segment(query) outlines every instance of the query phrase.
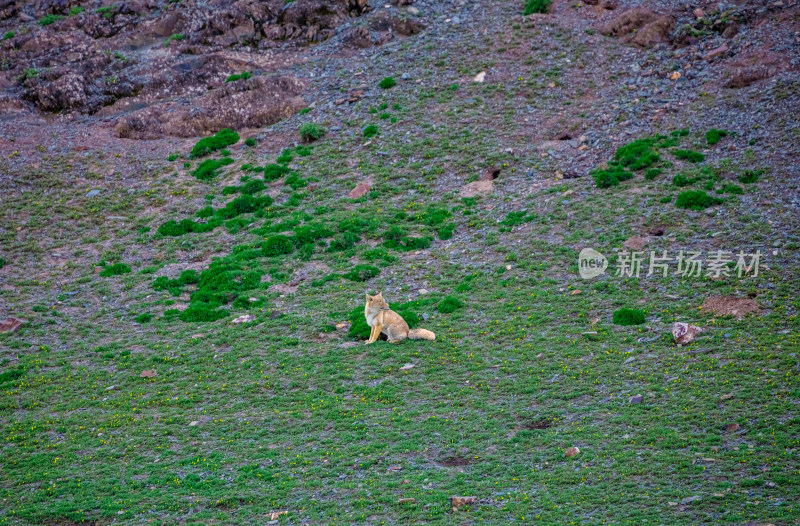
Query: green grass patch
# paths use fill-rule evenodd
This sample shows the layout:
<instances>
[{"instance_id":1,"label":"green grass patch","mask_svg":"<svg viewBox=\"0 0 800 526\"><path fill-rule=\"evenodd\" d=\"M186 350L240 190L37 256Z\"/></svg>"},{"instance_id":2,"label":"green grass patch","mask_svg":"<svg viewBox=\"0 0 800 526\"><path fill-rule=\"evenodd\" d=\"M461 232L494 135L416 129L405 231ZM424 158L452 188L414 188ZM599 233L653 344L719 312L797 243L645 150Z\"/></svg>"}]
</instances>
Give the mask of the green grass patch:
<instances>
[{"instance_id":1,"label":"green grass patch","mask_svg":"<svg viewBox=\"0 0 800 526\"><path fill-rule=\"evenodd\" d=\"M645 314L643 311L636 309L623 308L618 310L613 313L613 323L615 324L624 326L644 324L646 319Z\"/></svg>"},{"instance_id":2,"label":"green grass patch","mask_svg":"<svg viewBox=\"0 0 800 526\"><path fill-rule=\"evenodd\" d=\"M724 201L715 198L709 195L704 191L686 191L679 194L675 204L679 208L694 210L701 210L714 205L720 204Z\"/></svg>"},{"instance_id":3,"label":"green grass patch","mask_svg":"<svg viewBox=\"0 0 800 526\"><path fill-rule=\"evenodd\" d=\"M222 129L216 134L212 136L204 138L197 142L191 151L190 158L196 158L206 156L213 152L224 148L238 142L240 138L239 134L229 129Z\"/></svg>"}]
</instances>

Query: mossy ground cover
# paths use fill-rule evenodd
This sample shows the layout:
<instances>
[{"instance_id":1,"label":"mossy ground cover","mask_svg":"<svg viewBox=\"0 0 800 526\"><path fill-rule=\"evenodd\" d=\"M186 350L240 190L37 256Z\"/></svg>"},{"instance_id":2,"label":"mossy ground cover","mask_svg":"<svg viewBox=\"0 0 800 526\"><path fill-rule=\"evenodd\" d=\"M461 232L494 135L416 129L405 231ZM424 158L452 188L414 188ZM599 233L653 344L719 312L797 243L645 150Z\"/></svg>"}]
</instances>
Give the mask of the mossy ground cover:
<instances>
[{"instance_id":1,"label":"mossy ground cover","mask_svg":"<svg viewBox=\"0 0 800 526\"><path fill-rule=\"evenodd\" d=\"M4 259L0 299L28 322L14 334L0 334L0 399L3 479L1 520L11 524L106 523L264 524L273 512L287 510L278 524L603 524L797 523L798 377L798 257L794 249L765 250L781 235L769 221L796 221L790 211L753 209L779 175L760 170L764 159L726 159L713 150L699 164L672 156L672 149L692 150L704 132L669 133L615 160L627 175L606 190L587 178L556 181L553 168L523 149L528 138L520 135L518 158L505 153L506 141L488 127L460 126L487 114L482 97L504 97L499 88L479 84L439 91L421 83L378 92L399 122L385 122L368 146L359 132L372 122L367 100L353 104L351 134L330 132L304 151L292 146L300 122L293 122L286 143L266 153L263 144L232 154L233 164L210 180L176 175L173 165L154 171L152 185L129 192L122 185L90 200L52 176L76 160L51 156L29 178L37 183L0 209L0 223L20 225L0 231ZM762 249L769 270L741 279L615 276L613 270L589 282L577 277L579 249L590 246L611 258L627 238L658 228L645 250ZM380 291L413 327L433 330L437 340L364 345L363 293ZM763 311L743 318L716 317L697 308L708 295L753 296ZM714 192L744 178L743 195L725 193L720 206L695 212L661 200L684 191ZM493 195L461 200L458 191L465 179L504 164ZM234 234L224 227L166 236L158 229L167 222L206 224L245 221ZM698 341L682 348L673 343L669 328L677 320L706 327ZM613 318L623 308L647 313L643 324L620 325ZM95 268L103 260L127 265L131 271L103 278ZM369 193L353 201L346 195L363 176L375 180ZM451 495L477 495L479 504L453 513ZM678 189L672 181L679 172L693 182ZM538 165L535 191L525 174ZM266 185L250 193L243 190L254 179ZM576 458L563 456L571 445L582 449ZM306 186L285 184L293 172ZM507 111L519 108L509 97Z\"/></svg>"}]
</instances>

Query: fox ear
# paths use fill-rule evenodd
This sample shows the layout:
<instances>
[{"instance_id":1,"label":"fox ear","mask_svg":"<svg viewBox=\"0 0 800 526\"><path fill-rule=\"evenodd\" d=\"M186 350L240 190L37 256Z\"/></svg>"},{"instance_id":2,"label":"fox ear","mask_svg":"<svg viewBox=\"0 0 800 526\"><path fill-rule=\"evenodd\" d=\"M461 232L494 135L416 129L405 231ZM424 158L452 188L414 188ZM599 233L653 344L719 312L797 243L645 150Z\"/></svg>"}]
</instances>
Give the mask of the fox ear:
<instances>
[{"instance_id":1,"label":"fox ear","mask_svg":"<svg viewBox=\"0 0 800 526\"><path fill-rule=\"evenodd\" d=\"M369 300L373 298L368 294L368 293L364 294L366 295L366 300Z\"/></svg>"},{"instance_id":2,"label":"fox ear","mask_svg":"<svg viewBox=\"0 0 800 526\"><path fill-rule=\"evenodd\" d=\"M382 292L379 292L376 296L377 297L381 297L382 299Z\"/></svg>"}]
</instances>

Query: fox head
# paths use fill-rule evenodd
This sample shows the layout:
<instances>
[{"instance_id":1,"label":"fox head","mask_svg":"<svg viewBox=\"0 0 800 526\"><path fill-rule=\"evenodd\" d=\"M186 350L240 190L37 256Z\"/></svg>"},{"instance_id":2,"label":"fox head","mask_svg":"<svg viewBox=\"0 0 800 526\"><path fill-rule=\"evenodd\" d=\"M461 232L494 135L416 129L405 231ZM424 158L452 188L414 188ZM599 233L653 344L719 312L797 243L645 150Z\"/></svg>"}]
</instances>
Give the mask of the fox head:
<instances>
[{"instance_id":1,"label":"fox head","mask_svg":"<svg viewBox=\"0 0 800 526\"><path fill-rule=\"evenodd\" d=\"M385 300L380 292L376 295L372 296L366 293L366 302L368 307L375 308L379 310L389 310L389 304Z\"/></svg>"}]
</instances>

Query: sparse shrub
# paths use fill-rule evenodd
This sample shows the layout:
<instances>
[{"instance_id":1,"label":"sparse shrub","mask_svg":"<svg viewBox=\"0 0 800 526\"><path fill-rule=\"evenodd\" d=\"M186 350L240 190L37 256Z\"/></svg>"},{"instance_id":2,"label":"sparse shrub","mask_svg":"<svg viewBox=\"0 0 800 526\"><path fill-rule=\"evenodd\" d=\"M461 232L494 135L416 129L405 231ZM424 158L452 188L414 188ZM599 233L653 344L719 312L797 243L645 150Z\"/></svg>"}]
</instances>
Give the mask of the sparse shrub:
<instances>
[{"instance_id":1,"label":"sparse shrub","mask_svg":"<svg viewBox=\"0 0 800 526\"><path fill-rule=\"evenodd\" d=\"M658 201L661 203L669 203L672 201L673 197L671 195L663 197Z\"/></svg>"},{"instance_id":2,"label":"sparse shrub","mask_svg":"<svg viewBox=\"0 0 800 526\"><path fill-rule=\"evenodd\" d=\"M692 150L687 150L677 149L672 152L676 158L688 161L692 163L696 163L704 161L705 158L703 154Z\"/></svg>"},{"instance_id":3,"label":"sparse shrub","mask_svg":"<svg viewBox=\"0 0 800 526\"><path fill-rule=\"evenodd\" d=\"M624 326L637 325L645 323L645 315L643 311L636 309L623 308L618 310L613 313L613 323Z\"/></svg>"},{"instance_id":4,"label":"sparse shrub","mask_svg":"<svg viewBox=\"0 0 800 526\"><path fill-rule=\"evenodd\" d=\"M23 365L19 365L17 368L11 367L7 370L1 373L0 374L0 384L2 384L16 380L20 378L25 375L27 369ZM362 319L363 317L363 308L362 311Z\"/></svg>"},{"instance_id":5,"label":"sparse shrub","mask_svg":"<svg viewBox=\"0 0 800 526\"><path fill-rule=\"evenodd\" d=\"M747 170L743 172L738 176L739 182L746 184L751 184L756 182L763 173L763 170Z\"/></svg>"},{"instance_id":6,"label":"sparse shrub","mask_svg":"<svg viewBox=\"0 0 800 526\"><path fill-rule=\"evenodd\" d=\"M142 324L147 323L152 320L153 316L151 313L143 313L135 318L136 322Z\"/></svg>"},{"instance_id":7,"label":"sparse shrub","mask_svg":"<svg viewBox=\"0 0 800 526\"><path fill-rule=\"evenodd\" d=\"M376 248L363 252L361 255L362 258L369 261L381 260L388 264L393 263L398 259L394 256L393 256L388 252L379 248Z\"/></svg>"},{"instance_id":8,"label":"sparse shrub","mask_svg":"<svg viewBox=\"0 0 800 526\"><path fill-rule=\"evenodd\" d=\"M742 187L732 184L727 184L718 191L721 193L727 193L740 195L744 193L744 191Z\"/></svg>"},{"instance_id":9,"label":"sparse shrub","mask_svg":"<svg viewBox=\"0 0 800 526\"><path fill-rule=\"evenodd\" d=\"M542 14L546 13L549 11L551 4L551 0L526 0L523 11L523 15L528 15L537 13Z\"/></svg>"},{"instance_id":10,"label":"sparse shrub","mask_svg":"<svg viewBox=\"0 0 800 526\"><path fill-rule=\"evenodd\" d=\"M169 47L169 46L172 41L182 41L184 37L182 33L175 33L168 37L164 44L164 47ZM109 18L111 17L106 16Z\"/></svg>"},{"instance_id":11,"label":"sparse shrub","mask_svg":"<svg viewBox=\"0 0 800 526\"><path fill-rule=\"evenodd\" d=\"M616 164L609 163L609 167L606 169L597 168L589 173L594 177L598 189L599 188L609 188L618 185L620 181L631 179L633 177L633 173L628 171Z\"/></svg>"},{"instance_id":12,"label":"sparse shrub","mask_svg":"<svg viewBox=\"0 0 800 526\"><path fill-rule=\"evenodd\" d=\"M241 187L240 190L243 194L252 195L261 191L266 188L264 181L256 179L248 182Z\"/></svg>"},{"instance_id":13,"label":"sparse shrub","mask_svg":"<svg viewBox=\"0 0 800 526\"><path fill-rule=\"evenodd\" d=\"M198 233L203 233L211 231L222 224L222 219L219 217L213 217L206 223L198 223L189 219L184 219L180 221L170 220L161 225L156 232L163 236L180 236L191 232Z\"/></svg>"},{"instance_id":14,"label":"sparse shrub","mask_svg":"<svg viewBox=\"0 0 800 526\"><path fill-rule=\"evenodd\" d=\"M686 191L679 194L675 204L679 208L694 210L701 210L714 205L722 203L722 201L713 197L702 191Z\"/></svg>"},{"instance_id":15,"label":"sparse shrub","mask_svg":"<svg viewBox=\"0 0 800 526\"><path fill-rule=\"evenodd\" d=\"M514 226L522 224L526 222L532 221L536 218L535 214L528 215L526 211L524 210L522 211L509 212L505 219L500 223L506 226Z\"/></svg>"},{"instance_id":16,"label":"sparse shrub","mask_svg":"<svg viewBox=\"0 0 800 526\"><path fill-rule=\"evenodd\" d=\"M238 186L227 186L222 189L222 194L223 196L227 196L232 194L237 193L241 190Z\"/></svg>"},{"instance_id":17,"label":"sparse shrub","mask_svg":"<svg viewBox=\"0 0 800 526\"><path fill-rule=\"evenodd\" d=\"M645 179L649 180L653 180L659 176L662 172L663 171L659 168L651 168L646 171L645 175Z\"/></svg>"},{"instance_id":18,"label":"sparse shrub","mask_svg":"<svg viewBox=\"0 0 800 526\"><path fill-rule=\"evenodd\" d=\"M454 233L455 228L455 224L450 224L440 227L437 232L439 239L444 240L451 239Z\"/></svg>"},{"instance_id":19,"label":"sparse shrub","mask_svg":"<svg viewBox=\"0 0 800 526\"><path fill-rule=\"evenodd\" d=\"M292 151L289 149L284 149L280 155L276 158L276 162L280 164L286 164L290 163L293 159Z\"/></svg>"},{"instance_id":20,"label":"sparse shrub","mask_svg":"<svg viewBox=\"0 0 800 526\"><path fill-rule=\"evenodd\" d=\"M377 276L380 272L379 268L369 265L363 264L359 264L355 266L347 273L343 275L346 278L355 281L363 282Z\"/></svg>"},{"instance_id":21,"label":"sparse shrub","mask_svg":"<svg viewBox=\"0 0 800 526\"><path fill-rule=\"evenodd\" d=\"M299 130L299 134L302 140L307 143L312 142L319 139L325 135L326 130L323 126L313 123L305 123L300 126Z\"/></svg>"},{"instance_id":22,"label":"sparse shrub","mask_svg":"<svg viewBox=\"0 0 800 526\"><path fill-rule=\"evenodd\" d=\"M384 77L379 83L379 87L383 89L389 89L395 86L396 82L394 78L392 77Z\"/></svg>"},{"instance_id":23,"label":"sparse shrub","mask_svg":"<svg viewBox=\"0 0 800 526\"><path fill-rule=\"evenodd\" d=\"M68 12L69 16L75 16L81 14L84 10L85 9L81 6L73 6Z\"/></svg>"},{"instance_id":24,"label":"sparse shrub","mask_svg":"<svg viewBox=\"0 0 800 526\"><path fill-rule=\"evenodd\" d=\"M253 137L248 137L243 143L249 147L255 147L257 143L257 140Z\"/></svg>"},{"instance_id":25,"label":"sparse shrub","mask_svg":"<svg viewBox=\"0 0 800 526\"><path fill-rule=\"evenodd\" d=\"M268 164L264 166L265 181L272 182L278 179L284 175L290 172L290 170L288 167L281 164Z\"/></svg>"},{"instance_id":26,"label":"sparse shrub","mask_svg":"<svg viewBox=\"0 0 800 526\"><path fill-rule=\"evenodd\" d=\"M15 32L13 31L8 31L4 34L3 39L4 40L8 40L14 37L15 36Z\"/></svg>"},{"instance_id":27,"label":"sparse shrub","mask_svg":"<svg viewBox=\"0 0 800 526\"><path fill-rule=\"evenodd\" d=\"M363 133L364 137L370 138L375 136L378 135L379 131L377 126L373 124L371 124L364 128Z\"/></svg>"},{"instance_id":28,"label":"sparse shrub","mask_svg":"<svg viewBox=\"0 0 800 526\"><path fill-rule=\"evenodd\" d=\"M728 136L728 132L724 130L720 130L713 128L706 133L706 140L709 145L714 145L718 143L722 137Z\"/></svg>"},{"instance_id":29,"label":"sparse shrub","mask_svg":"<svg viewBox=\"0 0 800 526\"><path fill-rule=\"evenodd\" d=\"M233 74L226 78L225 82L227 83L234 82L240 80L244 80L248 79L252 76L250 72L245 71L245 72L238 74Z\"/></svg>"},{"instance_id":30,"label":"sparse shrub","mask_svg":"<svg viewBox=\"0 0 800 526\"><path fill-rule=\"evenodd\" d=\"M660 160L660 156L655 152L654 148L655 138L646 138L634 141L618 149L615 153L614 158L622 166L634 171L637 171L651 166Z\"/></svg>"},{"instance_id":31,"label":"sparse shrub","mask_svg":"<svg viewBox=\"0 0 800 526\"><path fill-rule=\"evenodd\" d=\"M341 251L350 249L361 240L360 236L352 232L345 232L336 236L331 242L329 247L329 251Z\"/></svg>"},{"instance_id":32,"label":"sparse shrub","mask_svg":"<svg viewBox=\"0 0 800 526\"><path fill-rule=\"evenodd\" d=\"M294 251L294 245L288 236L281 235L277 235L269 238L262 244L262 251L265 256L274 256L290 254Z\"/></svg>"},{"instance_id":33,"label":"sparse shrub","mask_svg":"<svg viewBox=\"0 0 800 526\"><path fill-rule=\"evenodd\" d=\"M2 269L6 264L6 260L4 258L0 257L0 269Z\"/></svg>"},{"instance_id":34,"label":"sparse shrub","mask_svg":"<svg viewBox=\"0 0 800 526\"><path fill-rule=\"evenodd\" d=\"M687 128L683 128L685 129L681 129L672 131L670 135L675 138L688 136L690 132L691 131Z\"/></svg>"},{"instance_id":35,"label":"sparse shrub","mask_svg":"<svg viewBox=\"0 0 800 526\"><path fill-rule=\"evenodd\" d=\"M288 176L287 176L285 180L285 184L289 186L294 190L298 190L303 187L307 186L307 180L300 178L298 174L293 172Z\"/></svg>"},{"instance_id":36,"label":"sparse shrub","mask_svg":"<svg viewBox=\"0 0 800 526\"><path fill-rule=\"evenodd\" d=\"M298 145L295 150L300 157L305 157L311 155L312 151L313 150L309 147L301 145Z\"/></svg>"},{"instance_id":37,"label":"sparse shrub","mask_svg":"<svg viewBox=\"0 0 800 526\"><path fill-rule=\"evenodd\" d=\"M446 296L437 306L437 310L441 313L447 314L455 311L459 309L464 307L464 303L454 296Z\"/></svg>"},{"instance_id":38,"label":"sparse shrub","mask_svg":"<svg viewBox=\"0 0 800 526\"><path fill-rule=\"evenodd\" d=\"M106 277L110 277L112 276L126 274L131 272L131 268L129 265L122 263L117 263L107 267L102 271L100 273L101 276Z\"/></svg>"},{"instance_id":39,"label":"sparse shrub","mask_svg":"<svg viewBox=\"0 0 800 526\"><path fill-rule=\"evenodd\" d=\"M240 138L239 134L227 128L221 130L213 136L204 138L197 142L190 154L190 158L196 158L204 156L238 142Z\"/></svg>"},{"instance_id":40,"label":"sparse shrub","mask_svg":"<svg viewBox=\"0 0 800 526\"><path fill-rule=\"evenodd\" d=\"M229 311L224 309L209 308L209 307L199 305L195 306L190 305L177 316L184 322L213 322L231 315Z\"/></svg>"},{"instance_id":41,"label":"sparse shrub","mask_svg":"<svg viewBox=\"0 0 800 526\"><path fill-rule=\"evenodd\" d=\"M218 170L224 166L234 163L233 159L227 157L219 160L208 159L200 163L196 169L190 172L191 175L202 181L209 181L218 175Z\"/></svg>"},{"instance_id":42,"label":"sparse shrub","mask_svg":"<svg viewBox=\"0 0 800 526\"><path fill-rule=\"evenodd\" d=\"M225 219L231 219L242 214L254 212L262 208L268 207L272 204L273 200L270 196L256 197L249 195L242 195L226 204L224 208L218 209L214 214Z\"/></svg>"},{"instance_id":43,"label":"sparse shrub","mask_svg":"<svg viewBox=\"0 0 800 526\"><path fill-rule=\"evenodd\" d=\"M295 237L297 245L303 245L309 243L313 243L319 239L323 239L332 235L332 233L325 225L316 223L309 223L295 228Z\"/></svg>"},{"instance_id":44,"label":"sparse shrub","mask_svg":"<svg viewBox=\"0 0 800 526\"><path fill-rule=\"evenodd\" d=\"M63 16L55 14L48 14L41 18L38 22L43 27L51 24L63 18Z\"/></svg>"},{"instance_id":45,"label":"sparse shrub","mask_svg":"<svg viewBox=\"0 0 800 526\"><path fill-rule=\"evenodd\" d=\"M682 187L688 186L697 181L694 178L690 179L684 173L679 173L674 176L672 182L675 186Z\"/></svg>"}]
</instances>

